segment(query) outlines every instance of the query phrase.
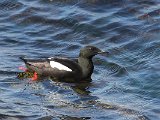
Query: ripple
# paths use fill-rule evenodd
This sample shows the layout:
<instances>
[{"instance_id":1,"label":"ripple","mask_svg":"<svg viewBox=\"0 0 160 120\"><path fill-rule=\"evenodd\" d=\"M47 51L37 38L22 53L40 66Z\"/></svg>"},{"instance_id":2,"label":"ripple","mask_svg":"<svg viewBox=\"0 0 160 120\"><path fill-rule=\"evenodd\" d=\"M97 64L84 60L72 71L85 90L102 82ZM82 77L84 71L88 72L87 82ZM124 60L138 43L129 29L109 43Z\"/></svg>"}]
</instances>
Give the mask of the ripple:
<instances>
[{"instance_id":1,"label":"ripple","mask_svg":"<svg viewBox=\"0 0 160 120\"><path fill-rule=\"evenodd\" d=\"M2 0L0 3L0 9L1 13L3 10L3 12L8 11L15 10L22 7L23 5L23 4L19 2L12 0L14 1Z\"/></svg>"},{"instance_id":2,"label":"ripple","mask_svg":"<svg viewBox=\"0 0 160 120\"><path fill-rule=\"evenodd\" d=\"M19 115L15 115L14 117L14 115L0 114L1 118L4 119L21 119L30 118L34 118L38 116L31 116Z\"/></svg>"},{"instance_id":3,"label":"ripple","mask_svg":"<svg viewBox=\"0 0 160 120\"><path fill-rule=\"evenodd\" d=\"M0 70L0 74L5 75L13 75L18 73L14 71L6 71Z\"/></svg>"},{"instance_id":4,"label":"ripple","mask_svg":"<svg viewBox=\"0 0 160 120\"><path fill-rule=\"evenodd\" d=\"M0 73L0 94L1 92L0 107L2 119L83 119L135 119L139 120L158 119L159 107L159 71L160 49L159 34L160 30L159 21L159 0L143 0L139 1L123 0L80 0L68 0L35 0L29 1L25 0L17 1L2 0L0 3L0 37L0 55L1 59L0 64L1 68ZM110 54L104 56L98 55L94 57L95 68L92 77L93 81L89 84L83 84L79 85L75 84L59 83L44 79L43 81L29 82L29 79L19 81L16 77L18 66L25 65L17 57L24 55L30 57L36 57L61 56L74 57L78 55L81 47L89 44L94 45L104 50L109 51ZM101 100L104 102L96 102Z\"/></svg>"}]
</instances>

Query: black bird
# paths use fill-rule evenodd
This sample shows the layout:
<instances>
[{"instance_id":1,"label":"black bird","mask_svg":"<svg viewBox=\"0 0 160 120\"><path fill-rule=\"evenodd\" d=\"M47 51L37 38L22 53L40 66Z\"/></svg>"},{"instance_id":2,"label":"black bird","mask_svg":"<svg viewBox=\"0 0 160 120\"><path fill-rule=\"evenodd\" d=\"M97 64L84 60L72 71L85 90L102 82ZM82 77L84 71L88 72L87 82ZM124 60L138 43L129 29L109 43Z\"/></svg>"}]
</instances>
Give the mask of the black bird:
<instances>
[{"instance_id":1,"label":"black bird","mask_svg":"<svg viewBox=\"0 0 160 120\"><path fill-rule=\"evenodd\" d=\"M22 57L20 57L24 62L25 63L28 70L28 71L32 72L36 72L39 76L48 76L53 78L59 81L72 82L90 81L91 79L91 75L93 72L94 66L92 60L93 56L97 55L98 54L106 53L107 52L103 51L96 47L92 46L87 46L83 48L80 51L78 59L76 61L71 59L66 58L54 57L47 58L43 59L26 59Z\"/></svg>"}]
</instances>

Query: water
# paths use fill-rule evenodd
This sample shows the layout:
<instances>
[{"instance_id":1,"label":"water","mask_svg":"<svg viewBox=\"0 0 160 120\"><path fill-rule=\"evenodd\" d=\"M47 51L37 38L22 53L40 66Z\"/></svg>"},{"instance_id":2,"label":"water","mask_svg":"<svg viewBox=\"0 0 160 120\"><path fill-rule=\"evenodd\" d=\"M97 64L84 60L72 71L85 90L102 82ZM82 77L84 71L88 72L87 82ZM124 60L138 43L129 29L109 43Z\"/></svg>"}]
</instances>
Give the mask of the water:
<instances>
[{"instance_id":1,"label":"water","mask_svg":"<svg viewBox=\"0 0 160 120\"><path fill-rule=\"evenodd\" d=\"M0 3L0 64L0 118L6 120L6 119L17 120L52 120L57 120L61 119L70 120L86 120L90 119L113 120L160 120L160 31L160 0L80 0L6 0L1 0ZM91 83L81 84L58 83L47 79L39 82L32 82L28 79L22 80L17 79L15 72L18 72L18 66L24 66L23 62L19 60L19 56L37 57L56 56L64 56L75 57L79 54L79 49L84 46L89 44L110 52L109 56L96 56L94 59L95 68Z\"/></svg>"}]
</instances>

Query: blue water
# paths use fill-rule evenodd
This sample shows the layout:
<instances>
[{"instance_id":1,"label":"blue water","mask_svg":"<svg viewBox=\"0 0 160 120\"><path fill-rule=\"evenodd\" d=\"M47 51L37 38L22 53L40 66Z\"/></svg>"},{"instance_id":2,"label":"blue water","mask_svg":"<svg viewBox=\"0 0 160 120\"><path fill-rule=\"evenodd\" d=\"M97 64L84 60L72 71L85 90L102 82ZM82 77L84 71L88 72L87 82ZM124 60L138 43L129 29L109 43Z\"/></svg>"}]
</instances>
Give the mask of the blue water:
<instances>
[{"instance_id":1,"label":"blue water","mask_svg":"<svg viewBox=\"0 0 160 120\"><path fill-rule=\"evenodd\" d=\"M71 0L1 0L0 3L0 89L0 119L9 120L7 119L16 120L64 120L100 120L160 120L160 0ZM38 82L34 82L29 79L19 80L16 75L19 66L24 66L24 63L18 57L25 56L34 58L38 57L57 56L77 57L79 53L80 48L86 45L93 45L110 52L108 56L96 56L93 60L95 65L95 69L92 78L92 82L87 84L73 84L56 82L46 79Z\"/></svg>"}]
</instances>

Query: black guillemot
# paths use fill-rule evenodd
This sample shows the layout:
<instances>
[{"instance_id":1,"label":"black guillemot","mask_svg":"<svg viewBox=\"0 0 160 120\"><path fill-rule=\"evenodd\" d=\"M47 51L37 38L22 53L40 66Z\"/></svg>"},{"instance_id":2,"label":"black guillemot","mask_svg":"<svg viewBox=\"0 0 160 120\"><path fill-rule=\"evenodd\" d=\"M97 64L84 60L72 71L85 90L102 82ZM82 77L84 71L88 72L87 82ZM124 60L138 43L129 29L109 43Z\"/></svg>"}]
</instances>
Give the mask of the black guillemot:
<instances>
[{"instance_id":1,"label":"black guillemot","mask_svg":"<svg viewBox=\"0 0 160 120\"><path fill-rule=\"evenodd\" d=\"M28 71L32 72L36 72L39 76L48 76L60 81L69 82L75 82L86 81L90 81L91 79L91 75L93 72L94 66L92 60L93 56L97 55L98 54L106 53L107 52L103 51L96 47L92 46L87 46L83 48L80 51L78 59L74 60L68 58L54 57L39 59L28 59L21 57L19 58L23 60L26 66Z\"/></svg>"}]
</instances>

